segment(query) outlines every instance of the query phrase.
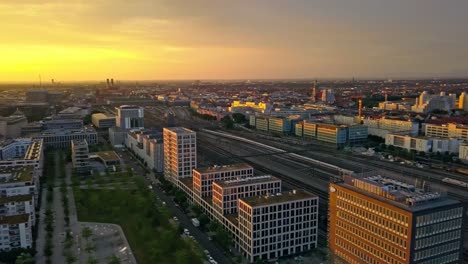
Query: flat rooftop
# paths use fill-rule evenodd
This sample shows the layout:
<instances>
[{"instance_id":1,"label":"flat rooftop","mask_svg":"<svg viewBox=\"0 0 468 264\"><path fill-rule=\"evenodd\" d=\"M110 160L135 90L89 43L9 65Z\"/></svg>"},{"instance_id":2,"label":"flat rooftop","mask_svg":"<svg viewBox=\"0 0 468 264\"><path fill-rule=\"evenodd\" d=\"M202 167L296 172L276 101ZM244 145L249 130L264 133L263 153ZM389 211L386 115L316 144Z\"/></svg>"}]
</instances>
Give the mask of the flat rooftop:
<instances>
[{"instance_id":1,"label":"flat rooftop","mask_svg":"<svg viewBox=\"0 0 468 264\"><path fill-rule=\"evenodd\" d=\"M245 163L237 163L239 164L225 165L220 166L218 165L208 167L193 169L202 174L205 173L207 173L222 172L235 170L252 169L253 171L253 167Z\"/></svg>"},{"instance_id":2,"label":"flat rooftop","mask_svg":"<svg viewBox=\"0 0 468 264\"><path fill-rule=\"evenodd\" d=\"M17 202L32 201L32 197L34 197L30 194L26 195L18 195L6 197L0 197L0 205L1 205L12 202Z\"/></svg>"},{"instance_id":3,"label":"flat rooftop","mask_svg":"<svg viewBox=\"0 0 468 264\"><path fill-rule=\"evenodd\" d=\"M214 183L222 187L233 187L246 185L264 183L268 183L273 182L280 181L280 179L276 177L269 175L262 175L264 176L259 176L247 177L239 179L222 181L217 181Z\"/></svg>"},{"instance_id":4,"label":"flat rooftop","mask_svg":"<svg viewBox=\"0 0 468 264\"><path fill-rule=\"evenodd\" d=\"M272 194L260 196L254 196L241 198L238 200L241 200L249 205L253 207L258 206L270 205L273 204L289 202L299 200L301 200L318 197L311 193L307 192L303 190L292 190L294 191L283 192L276 194Z\"/></svg>"},{"instance_id":5,"label":"flat rooftop","mask_svg":"<svg viewBox=\"0 0 468 264\"><path fill-rule=\"evenodd\" d=\"M0 224L14 224L27 223L29 220L29 214L18 214L20 215L4 216L0 216Z\"/></svg>"},{"instance_id":6,"label":"flat rooftop","mask_svg":"<svg viewBox=\"0 0 468 264\"><path fill-rule=\"evenodd\" d=\"M179 181L180 183L184 185L188 188L192 190L193 190L193 177L184 177L186 178L181 178Z\"/></svg>"},{"instance_id":7,"label":"flat rooftop","mask_svg":"<svg viewBox=\"0 0 468 264\"><path fill-rule=\"evenodd\" d=\"M0 167L0 184L4 183L17 182L31 181L33 176L32 177L32 173L34 168L33 166L14 166L12 167Z\"/></svg>"},{"instance_id":8,"label":"flat rooftop","mask_svg":"<svg viewBox=\"0 0 468 264\"><path fill-rule=\"evenodd\" d=\"M93 154L100 158L104 161L106 162L109 161L113 161L120 160L120 158L116 152L114 151L101 151L99 152L95 152L90 154L90 155L94 155Z\"/></svg>"},{"instance_id":9,"label":"flat rooftop","mask_svg":"<svg viewBox=\"0 0 468 264\"><path fill-rule=\"evenodd\" d=\"M86 139L73 139L72 142L73 145L78 146L86 146L88 145Z\"/></svg>"},{"instance_id":10,"label":"flat rooftop","mask_svg":"<svg viewBox=\"0 0 468 264\"><path fill-rule=\"evenodd\" d=\"M40 133L39 134L39 135L44 136L51 135L55 136L56 135L64 135L75 134L92 133L96 133L96 130L91 127L84 127L80 129L52 129L46 130Z\"/></svg>"},{"instance_id":11,"label":"flat rooftop","mask_svg":"<svg viewBox=\"0 0 468 264\"><path fill-rule=\"evenodd\" d=\"M116 108L125 109L138 109L142 108L142 107L134 105L122 105Z\"/></svg>"},{"instance_id":12,"label":"flat rooftop","mask_svg":"<svg viewBox=\"0 0 468 264\"><path fill-rule=\"evenodd\" d=\"M92 114L92 118L103 119L115 119L115 116L106 114L104 113L94 113L96 114Z\"/></svg>"},{"instance_id":13,"label":"flat rooftop","mask_svg":"<svg viewBox=\"0 0 468 264\"><path fill-rule=\"evenodd\" d=\"M193 133L195 132L191 130L183 127L167 127L163 129L166 130L178 133Z\"/></svg>"},{"instance_id":14,"label":"flat rooftop","mask_svg":"<svg viewBox=\"0 0 468 264\"><path fill-rule=\"evenodd\" d=\"M459 203L458 201L448 198L442 188L431 187L430 189L418 187L401 178L395 176L391 177L382 175L375 172L368 172L351 176L347 175L342 177L344 182L334 183L338 185L384 202L398 207L408 211L414 212Z\"/></svg>"}]
</instances>

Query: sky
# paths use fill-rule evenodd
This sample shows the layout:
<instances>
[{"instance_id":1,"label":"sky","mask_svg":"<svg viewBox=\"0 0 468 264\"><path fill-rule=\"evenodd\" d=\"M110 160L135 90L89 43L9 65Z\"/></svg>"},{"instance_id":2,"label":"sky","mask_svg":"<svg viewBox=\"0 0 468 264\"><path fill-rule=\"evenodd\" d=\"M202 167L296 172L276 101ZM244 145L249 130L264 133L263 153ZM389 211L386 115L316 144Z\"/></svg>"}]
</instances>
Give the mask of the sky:
<instances>
[{"instance_id":1,"label":"sky","mask_svg":"<svg viewBox=\"0 0 468 264\"><path fill-rule=\"evenodd\" d=\"M0 0L0 82L25 82L54 79L60 81L101 80L112 78L119 80L232 79L331 78L347 78L468 77L468 1L462 0L241 0L234 1L204 0L90 0L86 1L26 0Z\"/></svg>"}]
</instances>

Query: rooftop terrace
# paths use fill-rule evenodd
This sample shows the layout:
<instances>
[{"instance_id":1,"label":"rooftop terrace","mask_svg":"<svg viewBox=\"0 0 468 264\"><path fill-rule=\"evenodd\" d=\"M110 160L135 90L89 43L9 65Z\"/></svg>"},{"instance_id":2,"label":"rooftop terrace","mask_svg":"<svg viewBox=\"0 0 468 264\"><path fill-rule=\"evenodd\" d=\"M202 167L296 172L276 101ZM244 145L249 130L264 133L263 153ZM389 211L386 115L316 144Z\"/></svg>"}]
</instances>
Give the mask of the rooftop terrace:
<instances>
[{"instance_id":1,"label":"rooftop terrace","mask_svg":"<svg viewBox=\"0 0 468 264\"><path fill-rule=\"evenodd\" d=\"M293 201L300 200L308 199L318 197L311 193L301 190L294 190L289 192L283 192L276 194L269 194L261 196L256 196L240 198L239 200L241 200L249 205L253 207L258 206L262 206L280 203L284 203Z\"/></svg>"},{"instance_id":2,"label":"rooftop terrace","mask_svg":"<svg viewBox=\"0 0 468 264\"><path fill-rule=\"evenodd\" d=\"M236 170L249 169L253 169L251 166L245 163L238 163L240 164L225 165L221 165L223 166L216 165L209 167L199 168L194 170L202 174L205 173L223 172L228 171Z\"/></svg>"},{"instance_id":3,"label":"rooftop terrace","mask_svg":"<svg viewBox=\"0 0 468 264\"><path fill-rule=\"evenodd\" d=\"M33 176L32 177L32 173L34 168L33 166L15 166L13 167L0 167L0 184L4 183L19 182L31 181Z\"/></svg>"},{"instance_id":4,"label":"rooftop terrace","mask_svg":"<svg viewBox=\"0 0 468 264\"><path fill-rule=\"evenodd\" d=\"M272 182L281 181L278 178L270 175L262 175L264 176L260 176L248 177L239 179L215 182L215 185L216 184L222 187L232 187L245 185L261 183L268 183Z\"/></svg>"}]
</instances>

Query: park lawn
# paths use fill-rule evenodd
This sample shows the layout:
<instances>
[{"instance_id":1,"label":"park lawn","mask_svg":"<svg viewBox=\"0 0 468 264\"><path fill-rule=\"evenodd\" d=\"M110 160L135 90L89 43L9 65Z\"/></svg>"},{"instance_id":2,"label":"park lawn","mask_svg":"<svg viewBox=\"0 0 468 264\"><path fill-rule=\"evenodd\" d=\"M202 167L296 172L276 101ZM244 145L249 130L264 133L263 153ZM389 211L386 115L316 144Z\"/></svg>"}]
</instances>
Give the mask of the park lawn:
<instances>
[{"instance_id":1,"label":"park lawn","mask_svg":"<svg viewBox=\"0 0 468 264\"><path fill-rule=\"evenodd\" d=\"M148 191L119 189L113 190L94 190L74 188L75 199L79 221L92 222L112 223L119 224L122 228L124 232L138 263L174 263L178 264L191 263L202 263L202 256L188 243L180 238L180 230L170 224L168 220L172 217L167 209L155 206L153 197Z\"/></svg>"}]
</instances>

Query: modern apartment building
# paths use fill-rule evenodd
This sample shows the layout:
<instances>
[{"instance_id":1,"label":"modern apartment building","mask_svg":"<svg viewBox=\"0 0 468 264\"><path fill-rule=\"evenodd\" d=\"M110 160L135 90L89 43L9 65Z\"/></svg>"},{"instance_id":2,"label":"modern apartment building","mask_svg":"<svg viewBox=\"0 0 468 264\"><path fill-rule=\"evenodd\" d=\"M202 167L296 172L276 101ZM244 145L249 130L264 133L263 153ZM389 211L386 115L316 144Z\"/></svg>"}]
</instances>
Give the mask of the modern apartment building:
<instances>
[{"instance_id":1,"label":"modern apartment building","mask_svg":"<svg viewBox=\"0 0 468 264\"><path fill-rule=\"evenodd\" d=\"M264 175L260 176L253 176L231 180L215 181L212 184L212 200L214 208L222 215L233 214L237 213L238 199L253 196L260 196L270 194L276 194L281 192L281 180L271 175Z\"/></svg>"},{"instance_id":2,"label":"modern apartment building","mask_svg":"<svg viewBox=\"0 0 468 264\"><path fill-rule=\"evenodd\" d=\"M87 142L85 139L76 139L71 141L71 150L72 164L77 173L82 174L88 174L90 171L89 154L89 150Z\"/></svg>"},{"instance_id":3,"label":"modern apartment building","mask_svg":"<svg viewBox=\"0 0 468 264\"><path fill-rule=\"evenodd\" d=\"M9 160L23 157L25 154L28 148L32 143L32 142L31 138L18 138L16 139L8 139L0 141L0 160Z\"/></svg>"},{"instance_id":4,"label":"modern apartment building","mask_svg":"<svg viewBox=\"0 0 468 264\"><path fill-rule=\"evenodd\" d=\"M318 197L310 193L299 190L266 195L262 196L255 196L240 198L238 204L238 223L239 241L236 241L241 251L250 262L254 262L258 260L268 260L299 253L307 251L313 248L317 247L318 227Z\"/></svg>"},{"instance_id":5,"label":"modern apartment building","mask_svg":"<svg viewBox=\"0 0 468 264\"><path fill-rule=\"evenodd\" d=\"M0 232L3 236L0 236L0 250L4 251L8 251L13 249L26 248L31 248L33 241L31 226L29 222L29 214L20 214L18 215L4 216L0 216Z\"/></svg>"},{"instance_id":6,"label":"modern apartment building","mask_svg":"<svg viewBox=\"0 0 468 264\"><path fill-rule=\"evenodd\" d=\"M162 132L149 130L130 130L127 134L126 147L130 149L139 157L143 160L147 167L157 172L163 172L164 168L164 153L163 136Z\"/></svg>"},{"instance_id":7,"label":"modern apartment building","mask_svg":"<svg viewBox=\"0 0 468 264\"><path fill-rule=\"evenodd\" d=\"M131 105L123 105L115 108L117 113L116 120L116 126L122 129L144 128L144 108L142 107Z\"/></svg>"},{"instance_id":8,"label":"modern apartment building","mask_svg":"<svg viewBox=\"0 0 468 264\"><path fill-rule=\"evenodd\" d=\"M29 223L31 226L35 224L35 207L34 209L35 202L34 198L32 194L27 194L25 195L17 195L6 197L0 197L0 216L10 216L22 214L29 214Z\"/></svg>"},{"instance_id":9,"label":"modern apartment building","mask_svg":"<svg viewBox=\"0 0 468 264\"><path fill-rule=\"evenodd\" d=\"M101 129L108 128L116 126L116 117L114 116L107 115L103 113L96 113L91 116L91 117L93 125L97 128Z\"/></svg>"},{"instance_id":10,"label":"modern apartment building","mask_svg":"<svg viewBox=\"0 0 468 264\"><path fill-rule=\"evenodd\" d=\"M164 148L164 173L165 177L177 185L180 178L192 177L192 171L197 165L197 149L196 134L194 131L181 127L163 128Z\"/></svg>"},{"instance_id":11,"label":"modern apartment building","mask_svg":"<svg viewBox=\"0 0 468 264\"><path fill-rule=\"evenodd\" d=\"M330 184L329 217L329 248L334 255L348 263L389 263L393 264L406 263L462 263L461 255L463 242L462 231L462 225L464 214L464 206L458 201L447 198L442 191L434 186L430 188L423 183L415 185L402 177L398 178L394 176L382 176L382 173L371 172L361 174L345 175Z\"/></svg>"},{"instance_id":12,"label":"modern apartment building","mask_svg":"<svg viewBox=\"0 0 468 264\"><path fill-rule=\"evenodd\" d=\"M19 156L9 159L4 160L0 160L0 169L3 168L22 166L32 166L35 170L37 175L42 175L42 171L44 159L43 150L43 139L32 139L23 156Z\"/></svg>"},{"instance_id":13,"label":"modern apartment building","mask_svg":"<svg viewBox=\"0 0 468 264\"><path fill-rule=\"evenodd\" d=\"M14 112L14 113L7 117L1 117L0 115L0 136L6 137L9 138L15 138L21 136L21 134L22 128L27 127L28 123L26 116L20 111L18 110Z\"/></svg>"}]
</instances>

